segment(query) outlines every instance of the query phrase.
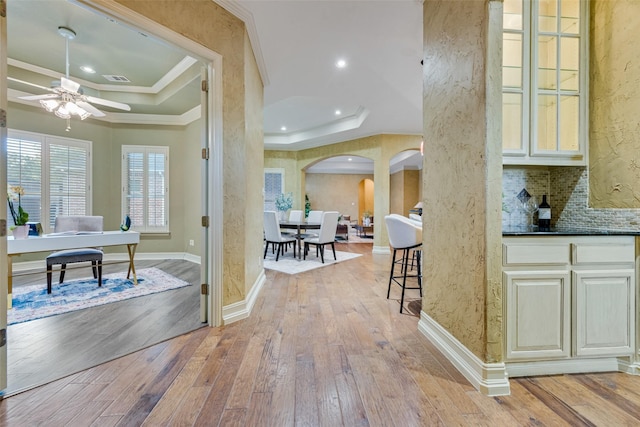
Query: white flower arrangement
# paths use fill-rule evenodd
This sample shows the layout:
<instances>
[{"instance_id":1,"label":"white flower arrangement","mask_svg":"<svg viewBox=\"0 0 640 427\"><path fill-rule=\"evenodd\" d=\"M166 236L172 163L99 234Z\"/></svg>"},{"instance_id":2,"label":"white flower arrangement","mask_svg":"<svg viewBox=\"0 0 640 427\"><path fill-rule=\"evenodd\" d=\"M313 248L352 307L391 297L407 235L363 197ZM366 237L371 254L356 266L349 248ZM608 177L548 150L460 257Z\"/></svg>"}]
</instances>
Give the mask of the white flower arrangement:
<instances>
[{"instance_id":1,"label":"white flower arrangement","mask_svg":"<svg viewBox=\"0 0 640 427\"><path fill-rule=\"evenodd\" d=\"M286 211L292 208L293 200L293 196L292 192L290 192L285 194L281 193L275 200L275 204L278 211Z\"/></svg>"}]
</instances>

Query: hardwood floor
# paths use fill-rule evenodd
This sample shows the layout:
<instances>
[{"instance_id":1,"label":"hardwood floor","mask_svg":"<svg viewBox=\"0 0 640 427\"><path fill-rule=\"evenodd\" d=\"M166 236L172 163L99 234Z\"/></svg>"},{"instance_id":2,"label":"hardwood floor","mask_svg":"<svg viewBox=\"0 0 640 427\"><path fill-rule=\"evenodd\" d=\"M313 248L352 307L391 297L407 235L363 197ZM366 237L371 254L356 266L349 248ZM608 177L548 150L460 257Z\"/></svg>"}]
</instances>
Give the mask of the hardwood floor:
<instances>
[{"instance_id":1,"label":"hardwood floor","mask_svg":"<svg viewBox=\"0 0 640 427\"><path fill-rule=\"evenodd\" d=\"M136 261L137 271L149 267L156 267L174 276L190 282L191 286L31 321L12 325L7 328L8 347L8 387L4 393L8 395L49 382L80 371L202 327L199 316L200 296L200 266L184 260L168 260L164 261ZM15 287L46 283L44 273L18 276ZM67 280L90 276L91 272L89 267L71 269L67 273ZM104 274L126 270L127 264L118 263L104 266Z\"/></svg>"},{"instance_id":2,"label":"hardwood floor","mask_svg":"<svg viewBox=\"0 0 640 427\"><path fill-rule=\"evenodd\" d=\"M640 424L640 378L624 374L612 373L512 379L512 395L492 398L479 394L417 329L417 316L398 313L399 289L392 290L392 300L385 299L390 257L370 254L371 244L339 244L339 250L362 252L362 257L292 276L267 270L267 281L249 318L221 328L203 328L0 401L0 424L7 426L105 426L109 425L132 426L196 425L203 426L390 426L472 426L619 426ZM407 299L416 301L417 291L408 291Z\"/></svg>"}]
</instances>

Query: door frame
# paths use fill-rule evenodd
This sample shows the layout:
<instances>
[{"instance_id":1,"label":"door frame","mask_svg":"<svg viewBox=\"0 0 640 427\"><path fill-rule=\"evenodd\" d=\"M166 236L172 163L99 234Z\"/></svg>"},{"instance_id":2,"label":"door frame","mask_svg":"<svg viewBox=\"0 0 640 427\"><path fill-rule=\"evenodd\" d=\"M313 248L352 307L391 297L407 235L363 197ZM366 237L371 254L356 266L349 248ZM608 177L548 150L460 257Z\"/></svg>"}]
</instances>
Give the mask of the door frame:
<instances>
[{"instance_id":1,"label":"door frame","mask_svg":"<svg viewBox=\"0 0 640 427\"><path fill-rule=\"evenodd\" d=\"M209 326L222 326L222 281L223 261L222 257L223 215L222 207L223 201L223 132L222 109L223 102L222 93L222 56L198 43L116 2L105 3L101 0L74 0L77 4L111 17L124 24L143 31L158 39L168 42L195 55L206 64L208 70L209 86L206 109L208 115L202 120L206 124L205 139L209 149L209 160L204 163L202 174L208 177L206 192L207 196L206 205L202 207L202 214L209 216L209 226L203 228L203 246L200 253L208 255L201 258L201 272L207 276L201 278L202 282L209 285L207 322Z\"/></svg>"},{"instance_id":2,"label":"door frame","mask_svg":"<svg viewBox=\"0 0 640 427\"><path fill-rule=\"evenodd\" d=\"M207 95L206 115L203 119L204 128L203 147L208 147L209 159L202 163L203 184L207 184L202 193L207 195L202 207L203 216L209 216L209 227L203 227L203 245L201 252L201 282L208 285L209 292L207 298L206 314L208 326L222 326L222 223L223 181L222 74L222 56L215 52L115 2L106 3L101 0L74 0L78 5L104 15L109 16L124 24L143 31L152 36L170 43L195 55L206 65L210 84ZM0 398L7 386L7 350L6 341L2 339L2 330L6 333L8 280L0 280ZM6 209L0 216L0 277L6 278L8 273ZM6 122L0 114L0 188L6 188L6 156L7 134ZM6 13L0 13L0 75L7 76L7 22ZM0 112L7 112L8 104L6 78L0 78ZM0 10L6 12L6 0L0 0Z\"/></svg>"}]
</instances>

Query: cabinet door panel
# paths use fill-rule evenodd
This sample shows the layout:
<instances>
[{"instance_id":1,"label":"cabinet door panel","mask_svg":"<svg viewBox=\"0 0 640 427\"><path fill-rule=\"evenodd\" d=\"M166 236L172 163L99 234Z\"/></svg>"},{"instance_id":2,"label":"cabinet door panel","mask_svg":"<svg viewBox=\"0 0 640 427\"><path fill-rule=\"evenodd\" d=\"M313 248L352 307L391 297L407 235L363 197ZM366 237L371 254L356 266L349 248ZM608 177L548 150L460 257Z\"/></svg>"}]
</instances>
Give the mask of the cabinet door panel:
<instances>
[{"instance_id":1,"label":"cabinet door panel","mask_svg":"<svg viewBox=\"0 0 640 427\"><path fill-rule=\"evenodd\" d=\"M570 357L570 300L569 271L510 271L504 273L504 282L506 286L506 311L507 315L506 326L506 354L507 360L529 360Z\"/></svg>"},{"instance_id":2,"label":"cabinet door panel","mask_svg":"<svg viewBox=\"0 0 640 427\"><path fill-rule=\"evenodd\" d=\"M575 271L573 280L574 292L574 350L576 356L613 356L628 355L633 353L634 343L633 327L635 302L634 281L635 271L631 269L620 269L604 271Z\"/></svg>"}]
</instances>

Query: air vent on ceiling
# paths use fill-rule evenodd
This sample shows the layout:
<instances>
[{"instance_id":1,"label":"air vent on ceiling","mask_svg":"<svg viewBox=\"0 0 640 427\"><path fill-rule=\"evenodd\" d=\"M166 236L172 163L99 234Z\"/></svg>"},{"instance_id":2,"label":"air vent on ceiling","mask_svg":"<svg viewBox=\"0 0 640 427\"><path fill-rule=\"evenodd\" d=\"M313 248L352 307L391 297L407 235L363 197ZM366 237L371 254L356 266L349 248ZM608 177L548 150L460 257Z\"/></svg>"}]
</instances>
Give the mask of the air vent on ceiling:
<instances>
[{"instance_id":1,"label":"air vent on ceiling","mask_svg":"<svg viewBox=\"0 0 640 427\"><path fill-rule=\"evenodd\" d=\"M121 75L103 75L103 77L107 80L111 82L118 82L127 83L131 81L125 76Z\"/></svg>"}]
</instances>

